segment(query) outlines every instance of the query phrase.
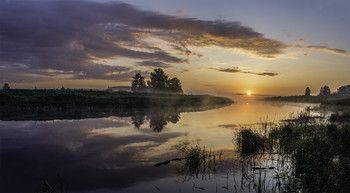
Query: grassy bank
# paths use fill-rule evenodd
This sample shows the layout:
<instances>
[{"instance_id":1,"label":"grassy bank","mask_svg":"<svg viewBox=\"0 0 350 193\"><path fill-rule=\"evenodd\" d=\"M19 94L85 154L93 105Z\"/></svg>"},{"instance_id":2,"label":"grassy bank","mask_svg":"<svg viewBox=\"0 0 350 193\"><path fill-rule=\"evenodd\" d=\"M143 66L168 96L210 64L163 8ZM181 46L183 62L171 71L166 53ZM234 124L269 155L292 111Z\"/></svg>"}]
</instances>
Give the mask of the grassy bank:
<instances>
[{"instance_id":1,"label":"grassy bank","mask_svg":"<svg viewBox=\"0 0 350 193\"><path fill-rule=\"evenodd\" d=\"M170 109L175 112L194 111L205 110L224 106L232 104L232 100L226 98L207 95L194 95L172 94L133 93L125 92L92 91L84 90L36 90L13 89L9 90L0 90L0 118L11 116L44 116L75 118L111 116L130 116L138 112L145 112L157 109L165 110Z\"/></svg>"},{"instance_id":2,"label":"grassy bank","mask_svg":"<svg viewBox=\"0 0 350 193\"><path fill-rule=\"evenodd\" d=\"M346 94L341 95L339 94L330 94L332 95L324 96L306 96L302 95L298 96L282 96L265 98L264 100L269 101L288 102L294 102L313 103L319 103L323 105L331 105L346 106L350 106L350 95Z\"/></svg>"}]
</instances>

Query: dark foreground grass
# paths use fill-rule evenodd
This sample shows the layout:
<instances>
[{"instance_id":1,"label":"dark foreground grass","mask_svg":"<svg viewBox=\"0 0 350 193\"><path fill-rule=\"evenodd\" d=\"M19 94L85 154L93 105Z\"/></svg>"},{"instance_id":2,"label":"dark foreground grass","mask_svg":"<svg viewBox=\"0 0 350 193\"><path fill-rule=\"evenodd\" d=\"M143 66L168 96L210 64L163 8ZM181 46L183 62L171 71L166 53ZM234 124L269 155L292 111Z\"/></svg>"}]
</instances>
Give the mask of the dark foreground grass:
<instances>
[{"instance_id":1,"label":"dark foreground grass","mask_svg":"<svg viewBox=\"0 0 350 193\"><path fill-rule=\"evenodd\" d=\"M289 122L272 129L267 133L263 134L247 129L240 131L237 143L242 156L246 156L263 152L277 152L282 156L289 156L292 170L288 177L300 180L302 184L302 188L303 192L349 192L350 182L350 125L347 112L341 115L337 114L332 115L328 123L318 123L314 122L306 124L301 124L297 122Z\"/></svg>"},{"instance_id":2,"label":"dark foreground grass","mask_svg":"<svg viewBox=\"0 0 350 193\"><path fill-rule=\"evenodd\" d=\"M180 171L180 173L190 177L193 176L198 177L199 174L204 174L204 175L211 172L215 172L216 162L216 155L211 150L207 150L204 145L204 147L202 147L197 144L198 145L192 146L186 145L179 149L179 152L184 159L185 161L184 165Z\"/></svg>"}]
</instances>

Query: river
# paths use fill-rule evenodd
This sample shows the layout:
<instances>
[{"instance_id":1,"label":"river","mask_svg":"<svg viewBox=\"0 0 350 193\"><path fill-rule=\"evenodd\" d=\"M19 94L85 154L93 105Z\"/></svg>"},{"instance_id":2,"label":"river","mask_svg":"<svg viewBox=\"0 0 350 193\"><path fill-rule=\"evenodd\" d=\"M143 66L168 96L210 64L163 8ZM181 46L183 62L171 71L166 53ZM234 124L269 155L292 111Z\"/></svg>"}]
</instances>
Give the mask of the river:
<instances>
[{"instance_id":1,"label":"river","mask_svg":"<svg viewBox=\"0 0 350 193\"><path fill-rule=\"evenodd\" d=\"M229 106L205 111L176 113L166 112L161 109L155 110L150 114L142 114L131 117L116 117L92 118L76 120L24 121L0 121L0 192L44 192L43 187L47 188L48 183L55 191L69 192L216 192L249 192L249 188L254 189L253 185L245 185L242 167L234 140L237 131L243 128L259 128L266 124L278 124L279 120L287 118L303 110L311 104L281 103L269 103L258 100L253 96L234 96L235 103ZM184 160L165 161L183 157L179 148L198 146L213 153L219 161L209 161L205 167L194 172L187 168ZM273 181L264 181L267 187L272 187ZM272 176L273 172L265 172L265 175ZM156 163L163 163L156 167Z\"/></svg>"}]
</instances>

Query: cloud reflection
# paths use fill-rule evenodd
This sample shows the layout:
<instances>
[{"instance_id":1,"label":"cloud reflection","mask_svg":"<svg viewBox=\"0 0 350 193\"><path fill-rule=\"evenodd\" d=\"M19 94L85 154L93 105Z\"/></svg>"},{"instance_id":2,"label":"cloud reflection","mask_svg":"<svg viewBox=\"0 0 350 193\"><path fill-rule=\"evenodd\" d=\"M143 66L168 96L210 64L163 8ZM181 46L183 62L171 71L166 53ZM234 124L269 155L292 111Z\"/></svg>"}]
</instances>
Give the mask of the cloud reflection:
<instances>
[{"instance_id":1,"label":"cloud reflection","mask_svg":"<svg viewBox=\"0 0 350 193\"><path fill-rule=\"evenodd\" d=\"M2 192L32 192L39 191L41 181L45 179L51 182L57 182L57 174L60 174L70 190L76 191L104 189L117 189L127 187L140 182L152 180L168 176L175 172L173 167L166 167L158 169L153 168L153 162L149 157L144 154L154 148L158 147L172 139L186 135L188 134L182 132L162 133L145 133L139 132L133 135L116 135L104 133L106 128L112 128L116 133L120 132L125 133L125 129L132 129L129 124L121 119L89 119L80 121L34 122L0 122L0 131L1 141L0 149L1 157L0 166L1 170L0 177L0 188Z\"/></svg>"}]
</instances>

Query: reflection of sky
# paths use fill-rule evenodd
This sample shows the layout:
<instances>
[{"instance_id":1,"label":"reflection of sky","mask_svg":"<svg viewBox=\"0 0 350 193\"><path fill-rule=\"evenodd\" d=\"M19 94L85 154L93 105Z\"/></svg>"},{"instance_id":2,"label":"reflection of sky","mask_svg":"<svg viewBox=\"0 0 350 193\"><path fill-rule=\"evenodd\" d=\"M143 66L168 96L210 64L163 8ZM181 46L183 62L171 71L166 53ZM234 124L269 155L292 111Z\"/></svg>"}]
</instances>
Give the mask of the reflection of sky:
<instances>
[{"instance_id":1,"label":"reflection of sky","mask_svg":"<svg viewBox=\"0 0 350 193\"><path fill-rule=\"evenodd\" d=\"M236 103L231 106L209 111L188 113L181 113L181 118L176 124L170 123L160 132L155 132L149 128L149 121L146 121L138 130L130 123L131 117L115 117L92 119L38 122L30 121L0 121L0 192L7 192L13 190L20 192L34 192L39 190L41 181L45 179L54 185L57 183L57 173L61 176L71 190L82 191L113 190L112 192L119 190L123 192L140 192L144 189L157 192L157 187L162 190L170 190L175 192L179 188L188 189L182 191L192 191L193 181L199 186L206 186L202 180L194 179L182 184L181 177L177 176L177 169L181 166L181 162L155 168L153 164L177 157L177 146L185 142L198 143L206 148L225 152L228 157L235 157L233 152L234 148L232 141L236 128L226 127L222 125L235 125L259 122L263 118L274 112L281 116L287 115L291 111L301 110L301 107L285 106L275 106L265 105L250 99L249 106L243 102ZM225 173L228 167L224 167L217 171L218 183L223 183L220 175ZM213 189L216 185L212 182L205 188Z\"/></svg>"}]
</instances>

